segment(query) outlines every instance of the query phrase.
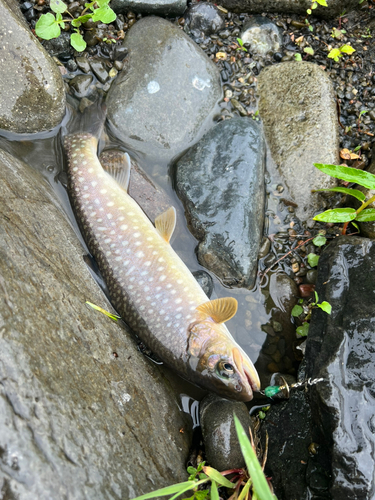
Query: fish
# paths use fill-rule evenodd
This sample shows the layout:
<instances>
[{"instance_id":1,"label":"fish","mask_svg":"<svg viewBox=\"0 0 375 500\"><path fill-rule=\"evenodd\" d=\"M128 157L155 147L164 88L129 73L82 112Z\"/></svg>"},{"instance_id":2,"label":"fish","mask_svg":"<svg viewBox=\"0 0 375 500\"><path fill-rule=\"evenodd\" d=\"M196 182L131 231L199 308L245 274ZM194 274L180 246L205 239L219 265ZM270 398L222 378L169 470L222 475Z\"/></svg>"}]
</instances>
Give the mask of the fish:
<instances>
[{"instance_id":1,"label":"fish","mask_svg":"<svg viewBox=\"0 0 375 500\"><path fill-rule=\"evenodd\" d=\"M260 381L256 369L248 356L232 337L225 323L235 315L238 305L236 299L229 297L210 301L187 267L173 249L170 242L176 223L176 211L173 206L157 216L153 224L140 207L127 192L130 173L130 158L126 153L121 166L110 165L103 168L97 156L98 140L95 134L81 132L67 135L64 144L67 160L68 194L78 224L88 248L95 259L108 289L111 302L121 317L147 346L168 366L186 380L229 399L248 401L253 398L253 391L260 391Z\"/></svg>"}]
</instances>

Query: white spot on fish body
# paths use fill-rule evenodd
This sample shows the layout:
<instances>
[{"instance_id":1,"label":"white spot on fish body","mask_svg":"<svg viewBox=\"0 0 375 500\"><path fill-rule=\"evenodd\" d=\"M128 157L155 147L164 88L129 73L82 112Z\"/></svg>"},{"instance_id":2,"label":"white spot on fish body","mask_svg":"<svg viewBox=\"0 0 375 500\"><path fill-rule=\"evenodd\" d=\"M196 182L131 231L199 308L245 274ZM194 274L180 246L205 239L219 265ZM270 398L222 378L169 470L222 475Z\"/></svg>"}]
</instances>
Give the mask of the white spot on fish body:
<instances>
[{"instance_id":1,"label":"white spot on fish body","mask_svg":"<svg viewBox=\"0 0 375 500\"><path fill-rule=\"evenodd\" d=\"M104 243L108 243L107 244L111 242L112 241L111 238L106 238L104 241ZM112 245L111 246L112 248Z\"/></svg>"},{"instance_id":2,"label":"white spot on fish body","mask_svg":"<svg viewBox=\"0 0 375 500\"><path fill-rule=\"evenodd\" d=\"M110 231L111 236L112 235L115 235L117 233L115 232L117 231L114 230Z\"/></svg>"},{"instance_id":3,"label":"white spot on fish body","mask_svg":"<svg viewBox=\"0 0 375 500\"><path fill-rule=\"evenodd\" d=\"M143 243L140 241L136 241L135 244L135 246L139 246Z\"/></svg>"},{"instance_id":4,"label":"white spot on fish body","mask_svg":"<svg viewBox=\"0 0 375 500\"><path fill-rule=\"evenodd\" d=\"M182 299L181 298L177 298L175 301L176 304L178 304L182 302Z\"/></svg>"},{"instance_id":5,"label":"white spot on fish body","mask_svg":"<svg viewBox=\"0 0 375 500\"><path fill-rule=\"evenodd\" d=\"M107 189L101 189L100 192L102 194L106 194L107 193Z\"/></svg>"},{"instance_id":6,"label":"white spot on fish body","mask_svg":"<svg viewBox=\"0 0 375 500\"><path fill-rule=\"evenodd\" d=\"M97 185L97 181L92 181L91 184L92 187L95 187Z\"/></svg>"},{"instance_id":7,"label":"white spot on fish body","mask_svg":"<svg viewBox=\"0 0 375 500\"><path fill-rule=\"evenodd\" d=\"M97 221L99 223L100 223L104 220L102 218L98 218Z\"/></svg>"},{"instance_id":8,"label":"white spot on fish body","mask_svg":"<svg viewBox=\"0 0 375 500\"><path fill-rule=\"evenodd\" d=\"M166 277L165 275L161 275L159 278L159 281L163 281L167 278Z\"/></svg>"},{"instance_id":9,"label":"white spot on fish body","mask_svg":"<svg viewBox=\"0 0 375 500\"><path fill-rule=\"evenodd\" d=\"M165 267L161 266L157 268L157 271L160 272L164 270L164 268Z\"/></svg>"},{"instance_id":10,"label":"white spot on fish body","mask_svg":"<svg viewBox=\"0 0 375 500\"><path fill-rule=\"evenodd\" d=\"M108 213L107 212L107 217L108 219L112 219L113 218L112 214Z\"/></svg>"},{"instance_id":11,"label":"white spot on fish body","mask_svg":"<svg viewBox=\"0 0 375 500\"><path fill-rule=\"evenodd\" d=\"M114 202L110 201L112 202L108 202L107 205L109 207L113 206L114 204Z\"/></svg>"},{"instance_id":12,"label":"white spot on fish body","mask_svg":"<svg viewBox=\"0 0 375 500\"><path fill-rule=\"evenodd\" d=\"M125 230L129 227L125 224L123 225L121 225L120 228L121 230Z\"/></svg>"},{"instance_id":13,"label":"white spot on fish body","mask_svg":"<svg viewBox=\"0 0 375 500\"><path fill-rule=\"evenodd\" d=\"M144 264L144 266L148 267L151 266L151 261L146 261Z\"/></svg>"},{"instance_id":14,"label":"white spot on fish body","mask_svg":"<svg viewBox=\"0 0 375 500\"><path fill-rule=\"evenodd\" d=\"M141 233L137 232L132 235L136 238L137 238L141 235L139 234Z\"/></svg>"},{"instance_id":15,"label":"white spot on fish body","mask_svg":"<svg viewBox=\"0 0 375 500\"><path fill-rule=\"evenodd\" d=\"M150 287L149 286L145 286L144 289L145 293L146 292L150 290Z\"/></svg>"},{"instance_id":16,"label":"white spot on fish body","mask_svg":"<svg viewBox=\"0 0 375 500\"><path fill-rule=\"evenodd\" d=\"M78 167L73 167L72 171L73 169L73 172L77 172L78 171Z\"/></svg>"}]
</instances>

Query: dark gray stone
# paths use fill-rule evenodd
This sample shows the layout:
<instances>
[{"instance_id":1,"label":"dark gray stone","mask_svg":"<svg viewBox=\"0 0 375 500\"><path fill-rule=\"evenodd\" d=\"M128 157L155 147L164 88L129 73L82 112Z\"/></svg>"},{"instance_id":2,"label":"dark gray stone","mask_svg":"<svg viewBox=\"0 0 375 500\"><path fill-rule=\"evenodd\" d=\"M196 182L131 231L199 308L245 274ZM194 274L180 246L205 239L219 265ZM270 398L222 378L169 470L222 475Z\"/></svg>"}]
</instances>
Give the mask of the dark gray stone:
<instances>
[{"instance_id":1,"label":"dark gray stone","mask_svg":"<svg viewBox=\"0 0 375 500\"><path fill-rule=\"evenodd\" d=\"M375 269L375 242L364 238L347 236L338 238L325 249L319 260L317 291L320 301L326 300L332 305L332 314L328 315L319 309L314 309L307 339L304 361L299 373L299 380L321 378L325 380L304 390L293 390L290 400L272 408L267 417L264 428L270 434L267 471L271 476L279 500L302 499L324 499L341 500L346 497L361 500L373 498L375 489L373 451L375 442L374 433L375 359L373 345L375 306L375 283L373 278Z\"/></svg>"},{"instance_id":2,"label":"dark gray stone","mask_svg":"<svg viewBox=\"0 0 375 500\"><path fill-rule=\"evenodd\" d=\"M208 298L210 298L212 294L214 287L213 280L211 276L206 272L202 270L200 270L192 273L199 284L203 290L206 294Z\"/></svg>"},{"instance_id":3,"label":"dark gray stone","mask_svg":"<svg viewBox=\"0 0 375 500\"><path fill-rule=\"evenodd\" d=\"M164 372L141 355L128 331L85 305L86 299L110 311L112 309L92 277L82 258L84 251L46 181L37 172L0 150L0 493L1 498L24 500L60 500L64 498L99 500L106 498L127 500L136 496L187 478L184 462L187 457L191 434L184 416L179 410L175 394L166 380ZM178 432L183 426L185 433Z\"/></svg>"},{"instance_id":4,"label":"dark gray stone","mask_svg":"<svg viewBox=\"0 0 375 500\"><path fill-rule=\"evenodd\" d=\"M90 59L89 62L91 68L93 72L100 82L104 84L109 79L109 75L107 70L106 67L105 61L102 59L94 58L96 59Z\"/></svg>"},{"instance_id":5,"label":"dark gray stone","mask_svg":"<svg viewBox=\"0 0 375 500\"><path fill-rule=\"evenodd\" d=\"M243 402L236 402L225 399L211 393L203 399L200 405L200 421L207 459L208 464L220 471L224 471L233 468L241 468L245 466L245 462L240 447L235 428L234 417L235 413L249 437L249 427L253 430L249 412L246 406Z\"/></svg>"},{"instance_id":6,"label":"dark gray stone","mask_svg":"<svg viewBox=\"0 0 375 500\"><path fill-rule=\"evenodd\" d=\"M186 12L184 16L185 20L184 29L187 33L191 33L196 38L204 38L204 36L214 34L225 26L224 20L221 16L219 11L215 5L208 3L203 3L201 2L191 6Z\"/></svg>"},{"instance_id":7,"label":"dark gray stone","mask_svg":"<svg viewBox=\"0 0 375 500\"><path fill-rule=\"evenodd\" d=\"M272 12L291 15L293 13L306 15L306 10L311 8L311 0L223 0L219 3L229 10L235 12L249 12L253 14L260 14L264 12ZM358 6L358 0L330 0L327 2L328 7L318 5L317 9L314 10L314 15L325 18L331 18L341 14L343 11L347 12L354 9Z\"/></svg>"},{"instance_id":8,"label":"dark gray stone","mask_svg":"<svg viewBox=\"0 0 375 500\"><path fill-rule=\"evenodd\" d=\"M70 88L73 90L75 96L79 97L83 97L91 94L94 89L94 85L91 86L93 79L92 75L85 75L79 74L70 80L69 83Z\"/></svg>"},{"instance_id":9,"label":"dark gray stone","mask_svg":"<svg viewBox=\"0 0 375 500\"><path fill-rule=\"evenodd\" d=\"M66 60L72 57L74 53L74 50L70 42L70 33L66 32L62 32L59 37L49 40L43 40L42 44L45 49L51 56L55 56L63 60Z\"/></svg>"},{"instance_id":10,"label":"dark gray stone","mask_svg":"<svg viewBox=\"0 0 375 500\"><path fill-rule=\"evenodd\" d=\"M310 192L314 189L334 187L338 181L314 168L313 163L339 164L338 156L339 144L337 109L333 87L328 75L316 64L305 62L287 62L263 69L258 78L259 108L260 115L263 122L265 135L274 161L289 191L284 197L291 200L299 206L295 210L298 219L305 222L323 209L324 198L319 194Z\"/></svg>"},{"instance_id":11,"label":"dark gray stone","mask_svg":"<svg viewBox=\"0 0 375 500\"><path fill-rule=\"evenodd\" d=\"M152 15L169 16L174 17L183 14L187 4L187 0L116 0L111 0L111 7L118 13L122 13L126 14L129 10L133 10L136 12Z\"/></svg>"},{"instance_id":12,"label":"dark gray stone","mask_svg":"<svg viewBox=\"0 0 375 500\"><path fill-rule=\"evenodd\" d=\"M240 37L244 43L249 43L251 53L255 53L263 56L270 53L271 54L279 51L282 44L282 37L279 28L267 18L258 16L254 16L250 20L244 27Z\"/></svg>"},{"instance_id":13,"label":"dark gray stone","mask_svg":"<svg viewBox=\"0 0 375 500\"><path fill-rule=\"evenodd\" d=\"M212 123L209 115L222 95L218 70L214 64L204 53L182 30L163 19L155 17L148 17L140 20L131 28L125 42L129 55L129 61L112 85L107 98L108 118L114 132L130 149L144 153L152 157L162 157L168 160L188 147L207 122Z\"/></svg>"},{"instance_id":14,"label":"dark gray stone","mask_svg":"<svg viewBox=\"0 0 375 500\"><path fill-rule=\"evenodd\" d=\"M254 121L246 118L236 118L222 122L213 128L178 161L176 167L176 189L179 197L183 201L189 226L193 234L200 242L197 249L198 259L201 264L213 272L222 280L232 280L238 286L253 288L257 266L257 256L262 235L264 212L264 145L260 128Z\"/></svg>"},{"instance_id":15,"label":"dark gray stone","mask_svg":"<svg viewBox=\"0 0 375 500\"><path fill-rule=\"evenodd\" d=\"M65 95L63 81L59 70L54 62L34 36L25 26L19 17L20 14L17 1L12 4L8 1L0 0L0 41L2 55L0 59L0 128L19 133L31 133L52 128L60 123L65 113Z\"/></svg>"}]
</instances>

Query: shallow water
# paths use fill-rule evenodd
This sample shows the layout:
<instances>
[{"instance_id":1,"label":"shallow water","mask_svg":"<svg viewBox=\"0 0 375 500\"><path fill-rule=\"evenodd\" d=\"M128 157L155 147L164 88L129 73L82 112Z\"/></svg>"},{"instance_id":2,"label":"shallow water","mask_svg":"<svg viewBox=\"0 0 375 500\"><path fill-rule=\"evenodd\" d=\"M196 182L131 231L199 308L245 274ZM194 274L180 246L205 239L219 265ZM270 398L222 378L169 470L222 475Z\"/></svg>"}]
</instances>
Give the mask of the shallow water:
<instances>
[{"instance_id":1,"label":"shallow water","mask_svg":"<svg viewBox=\"0 0 375 500\"><path fill-rule=\"evenodd\" d=\"M0 147L7 151L39 171L51 186L77 236L86 252L87 248L80 233L72 211L65 187L64 164L65 160L62 148L62 136L67 126L71 130L71 123L75 121L75 111L70 107L61 126L51 131L32 135L19 135L0 131ZM214 282L214 290L211 298L231 296L238 300L239 305L237 315L226 324L236 340L250 357L258 369L263 386L267 384L270 376L263 361L257 366L257 360L267 336L261 327L270 321L273 305L270 301L268 289L269 274L260 287L259 280L253 290L230 288L210 272ZM105 134L106 141L100 140L100 149L117 147L129 153L154 183L166 192L177 212L177 225L171 243L174 249L191 271L206 270L198 262L195 252L197 241L191 234L188 229L183 206L173 188L173 175L172 162L158 161L154 158L149 158L128 150L113 136ZM264 234L268 235L286 231L290 226L282 221L288 213L280 211L279 204L280 194L275 190L280 181L277 172L268 152L267 157L266 192L266 212ZM204 392L179 379L177 383L168 369L163 368L167 377L179 393L200 399ZM215 126L211 116L196 138L197 141L210 126ZM279 258L283 252L278 254L277 245L273 243L270 248ZM100 277L94 274L98 282L102 286ZM284 189L282 196L287 198L287 193ZM266 267L260 262L261 269Z\"/></svg>"}]
</instances>

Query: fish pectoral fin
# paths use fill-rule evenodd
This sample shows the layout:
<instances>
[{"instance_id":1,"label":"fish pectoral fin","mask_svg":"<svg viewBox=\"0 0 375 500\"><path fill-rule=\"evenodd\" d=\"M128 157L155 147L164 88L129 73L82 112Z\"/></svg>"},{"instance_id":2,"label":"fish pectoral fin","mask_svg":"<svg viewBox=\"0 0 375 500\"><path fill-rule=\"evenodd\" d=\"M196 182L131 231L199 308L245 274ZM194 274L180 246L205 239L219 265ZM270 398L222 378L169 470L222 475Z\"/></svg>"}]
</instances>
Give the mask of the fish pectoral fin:
<instances>
[{"instance_id":1,"label":"fish pectoral fin","mask_svg":"<svg viewBox=\"0 0 375 500\"><path fill-rule=\"evenodd\" d=\"M229 320L237 313L238 303L236 299L231 297L227 297L225 298L221 298L209 301L197 307L198 311L203 314L207 317L211 317L216 323L223 323Z\"/></svg>"},{"instance_id":2,"label":"fish pectoral fin","mask_svg":"<svg viewBox=\"0 0 375 500\"><path fill-rule=\"evenodd\" d=\"M155 220L155 226L158 231L165 241L169 243L175 228L176 224L176 211L174 207L171 207L158 216Z\"/></svg>"},{"instance_id":3,"label":"fish pectoral fin","mask_svg":"<svg viewBox=\"0 0 375 500\"><path fill-rule=\"evenodd\" d=\"M105 157L105 161L101 161L102 166L105 171L127 192L129 184L130 177L131 165L131 161L129 156L126 152L121 154L116 154L112 160L110 156Z\"/></svg>"}]
</instances>

